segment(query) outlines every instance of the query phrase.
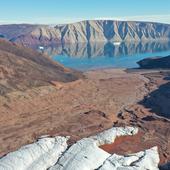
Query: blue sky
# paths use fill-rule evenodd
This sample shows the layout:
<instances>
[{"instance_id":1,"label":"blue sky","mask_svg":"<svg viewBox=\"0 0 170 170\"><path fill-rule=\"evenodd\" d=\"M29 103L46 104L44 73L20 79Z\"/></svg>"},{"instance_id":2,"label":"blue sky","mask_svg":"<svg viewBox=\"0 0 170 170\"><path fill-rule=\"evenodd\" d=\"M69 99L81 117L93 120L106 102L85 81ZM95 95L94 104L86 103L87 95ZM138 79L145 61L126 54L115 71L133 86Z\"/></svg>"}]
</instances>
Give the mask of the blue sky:
<instances>
[{"instance_id":1,"label":"blue sky","mask_svg":"<svg viewBox=\"0 0 170 170\"><path fill-rule=\"evenodd\" d=\"M0 14L0 23L32 23L53 24L68 23L77 21L81 20L92 19L110 19L129 20L133 20L152 21L159 22L170 23L170 0L1 0L0 5L1 5Z\"/></svg>"}]
</instances>

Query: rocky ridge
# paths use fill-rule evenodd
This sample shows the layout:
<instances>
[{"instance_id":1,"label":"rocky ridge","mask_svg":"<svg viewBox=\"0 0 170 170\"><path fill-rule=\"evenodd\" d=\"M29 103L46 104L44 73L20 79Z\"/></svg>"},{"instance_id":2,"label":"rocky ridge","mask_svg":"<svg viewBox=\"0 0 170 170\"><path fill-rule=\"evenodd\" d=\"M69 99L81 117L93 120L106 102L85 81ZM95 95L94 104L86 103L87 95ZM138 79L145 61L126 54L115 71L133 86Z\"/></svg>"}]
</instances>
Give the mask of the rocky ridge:
<instances>
[{"instance_id":1,"label":"rocky ridge","mask_svg":"<svg viewBox=\"0 0 170 170\"><path fill-rule=\"evenodd\" d=\"M29 25L25 24L15 25L0 25L0 35L8 40L22 44L26 46L32 46L36 44L40 44L47 45L55 43L69 43L92 42L108 42L108 41L112 42L133 41L145 41L166 40L170 40L170 25L166 24L159 23L130 21L125 21L103 20L88 20L86 21L81 21L76 23L53 26L45 25Z\"/></svg>"},{"instance_id":2,"label":"rocky ridge","mask_svg":"<svg viewBox=\"0 0 170 170\"><path fill-rule=\"evenodd\" d=\"M2 39L0 39L0 94L3 95L9 92L16 90L25 90L29 88L38 87L48 85L50 85L52 80L53 81L67 82L79 79L81 77L81 73L78 72L64 67L56 62L52 61L49 57L40 53L27 48L23 47Z\"/></svg>"}]
</instances>

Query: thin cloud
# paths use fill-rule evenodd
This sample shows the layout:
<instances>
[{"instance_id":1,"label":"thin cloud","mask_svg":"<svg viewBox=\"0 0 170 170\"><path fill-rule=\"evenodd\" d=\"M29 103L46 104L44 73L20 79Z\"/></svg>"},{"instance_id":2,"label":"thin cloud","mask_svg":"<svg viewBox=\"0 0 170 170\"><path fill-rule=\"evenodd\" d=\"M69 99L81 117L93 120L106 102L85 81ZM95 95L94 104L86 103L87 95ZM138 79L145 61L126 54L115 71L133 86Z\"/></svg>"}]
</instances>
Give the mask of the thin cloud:
<instances>
[{"instance_id":1,"label":"thin cloud","mask_svg":"<svg viewBox=\"0 0 170 170\"><path fill-rule=\"evenodd\" d=\"M34 18L34 21L32 18L28 19L29 18L22 20L0 20L0 24L2 25L3 24L21 24L25 23L30 24L50 24L48 25L64 24L73 23L79 21L86 20L83 18L63 18L47 17L41 17L39 18Z\"/></svg>"},{"instance_id":2,"label":"thin cloud","mask_svg":"<svg viewBox=\"0 0 170 170\"><path fill-rule=\"evenodd\" d=\"M108 17L90 18L71 18L53 17L46 17L34 18L34 21L32 21L32 18L28 18L24 20L0 20L0 24L19 24L23 23L34 24L49 24L53 25L60 24L65 24L72 23L85 20L116 20L133 21L144 21L157 22L166 23L170 24L170 14L166 14L168 15L149 15L135 16L115 17Z\"/></svg>"},{"instance_id":3,"label":"thin cloud","mask_svg":"<svg viewBox=\"0 0 170 170\"><path fill-rule=\"evenodd\" d=\"M166 23L170 24L170 14L166 14L168 15L150 15L134 16L118 17L107 17L95 18L97 21L97 19L106 20L121 20L130 21L128 20L133 21L143 21L158 22Z\"/></svg>"}]
</instances>

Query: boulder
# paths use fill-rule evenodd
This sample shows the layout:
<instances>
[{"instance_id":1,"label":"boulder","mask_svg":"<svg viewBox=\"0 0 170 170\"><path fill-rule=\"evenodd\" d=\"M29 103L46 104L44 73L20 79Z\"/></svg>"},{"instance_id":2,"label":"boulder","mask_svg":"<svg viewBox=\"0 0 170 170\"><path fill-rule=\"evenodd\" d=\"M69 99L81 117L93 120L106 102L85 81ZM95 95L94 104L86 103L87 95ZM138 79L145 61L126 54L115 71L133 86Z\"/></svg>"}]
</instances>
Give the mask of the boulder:
<instances>
[{"instance_id":1,"label":"boulder","mask_svg":"<svg viewBox=\"0 0 170 170\"><path fill-rule=\"evenodd\" d=\"M49 169L52 170L89 170L96 169L101 166L104 162L110 155L110 154L99 148L96 144L93 139L87 138L86 138L79 141L68 149L66 152L60 159L55 166Z\"/></svg>"},{"instance_id":2,"label":"boulder","mask_svg":"<svg viewBox=\"0 0 170 170\"><path fill-rule=\"evenodd\" d=\"M114 154L105 161L103 165L98 169L101 170L158 170L159 156L157 147L153 147L153 148L143 151L134 154L130 154L128 155L122 156L115 154Z\"/></svg>"},{"instance_id":3,"label":"boulder","mask_svg":"<svg viewBox=\"0 0 170 170\"><path fill-rule=\"evenodd\" d=\"M116 127L112 128L96 135L94 136L89 137L94 140L95 140L95 141L98 146L106 144L110 144L113 143L116 138L116 137L123 136L134 135L138 133L138 128L130 127Z\"/></svg>"}]
</instances>

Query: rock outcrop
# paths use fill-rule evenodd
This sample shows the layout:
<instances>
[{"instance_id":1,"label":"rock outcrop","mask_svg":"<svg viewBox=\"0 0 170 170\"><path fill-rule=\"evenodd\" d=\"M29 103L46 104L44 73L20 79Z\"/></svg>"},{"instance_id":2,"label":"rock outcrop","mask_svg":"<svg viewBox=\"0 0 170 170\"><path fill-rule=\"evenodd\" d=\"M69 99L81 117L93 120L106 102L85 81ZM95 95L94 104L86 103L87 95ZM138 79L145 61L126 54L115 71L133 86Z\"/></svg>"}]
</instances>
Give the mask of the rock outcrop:
<instances>
[{"instance_id":1,"label":"rock outcrop","mask_svg":"<svg viewBox=\"0 0 170 170\"><path fill-rule=\"evenodd\" d=\"M159 161L159 157L157 147L153 147L153 148L143 151L133 154L122 156L114 154L107 159L106 160L103 165L98 169L101 170L115 170L119 169L123 170L127 169L128 170L158 170L158 169L157 165Z\"/></svg>"},{"instance_id":2,"label":"rock outcrop","mask_svg":"<svg viewBox=\"0 0 170 170\"><path fill-rule=\"evenodd\" d=\"M45 138L41 139L37 142L36 143L24 146L17 151L15 152L10 153L6 156L0 159L0 169L3 170L30 170L28 169L37 170L45 170L52 166L56 163L58 159L61 155L67 148L68 147L66 141L67 143L67 138L63 137L56 137L54 138Z\"/></svg>"},{"instance_id":3,"label":"rock outcrop","mask_svg":"<svg viewBox=\"0 0 170 170\"><path fill-rule=\"evenodd\" d=\"M169 69L170 67L170 56L165 56L167 57L158 57L150 58L146 58L136 63L138 63L140 67L140 68L149 69L161 69L161 68L165 69Z\"/></svg>"},{"instance_id":4,"label":"rock outcrop","mask_svg":"<svg viewBox=\"0 0 170 170\"><path fill-rule=\"evenodd\" d=\"M109 42L126 41L135 41L166 40L170 40L170 25L166 24L147 22L124 21L102 20L91 20L89 21L83 21L71 24L58 25L54 27L46 25L28 25L24 24L18 25L4 25L0 26L0 35L9 40L20 43L27 46L31 46L37 44L42 44L47 45L55 43L69 43L92 42L104 42L111 41Z\"/></svg>"},{"instance_id":5,"label":"rock outcrop","mask_svg":"<svg viewBox=\"0 0 170 170\"><path fill-rule=\"evenodd\" d=\"M113 143L116 136L125 135L133 135L137 133L138 129L131 127L126 127L124 128L113 128L105 131L95 136L83 139L74 144L70 147L68 147L66 142L68 138L62 137L48 138L44 138L33 144L28 145L23 147L17 151L12 153L7 154L6 156L0 159L0 169L3 170L26 170L30 169L35 170L39 169L44 170L48 169L51 170L88 170L97 169L101 170L120 169L128 169L139 170L137 169L144 170L148 169L153 170L158 170L159 157L157 147L151 148L151 149L134 154L122 156L115 154L111 155L98 147L99 145L104 144Z\"/></svg>"}]
</instances>

